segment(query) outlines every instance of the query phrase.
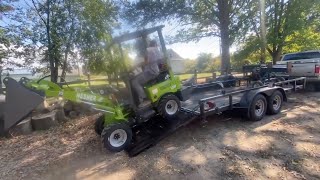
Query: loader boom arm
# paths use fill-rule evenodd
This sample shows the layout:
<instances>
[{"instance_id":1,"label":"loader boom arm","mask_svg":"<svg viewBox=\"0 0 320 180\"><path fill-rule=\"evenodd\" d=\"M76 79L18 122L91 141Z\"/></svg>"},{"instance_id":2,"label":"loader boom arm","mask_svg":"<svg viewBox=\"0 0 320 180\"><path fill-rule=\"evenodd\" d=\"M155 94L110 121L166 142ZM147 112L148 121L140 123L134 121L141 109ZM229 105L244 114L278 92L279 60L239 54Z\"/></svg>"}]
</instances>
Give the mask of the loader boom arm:
<instances>
[{"instance_id":1,"label":"loader boom arm","mask_svg":"<svg viewBox=\"0 0 320 180\"><path fill-rule=\"evenodd\" d=\"M39 81L31 80L23 84L28 88L34 90L40 91L44 93L46 97L61 97L67 100L69 100L73 102L76 102L88 104L92 106L96 109L103 112L114 114L120 118L120 119L125 117L124 116L121 112L122 112L121 108L116 101L116 100L113 95L110 95L106 97L102 96L99 94L93 93L87 90L71 88L69 87L63 88L56 84L50 81L44 80Z\"/></svg>"},{"instance_id":2,"label":"loader boom arm","mask_svg":"<svg viewBox=\"0 0 320 180\"><path fill-rule=\"evenodd\" d=\"M124 110L123 108L112 95L104 97L99 94L92 93L91 91L83 89L78 89L67 87L63 88L53 82L42 79L38 80L28 80L27 78L23 78L18 82L10 77L6 77L3 81L6 86L6 94L4 108L2 108L0 113L3 114L3 119L0 119L0 135L5 133L12 127L20 122L32 112L44 99L44 97L61 97L72 102L76 102L88 104L95 109L104 113L108 120L113 121L127 121L128 114L124 114Z\"/></svg>"}]
</instances>

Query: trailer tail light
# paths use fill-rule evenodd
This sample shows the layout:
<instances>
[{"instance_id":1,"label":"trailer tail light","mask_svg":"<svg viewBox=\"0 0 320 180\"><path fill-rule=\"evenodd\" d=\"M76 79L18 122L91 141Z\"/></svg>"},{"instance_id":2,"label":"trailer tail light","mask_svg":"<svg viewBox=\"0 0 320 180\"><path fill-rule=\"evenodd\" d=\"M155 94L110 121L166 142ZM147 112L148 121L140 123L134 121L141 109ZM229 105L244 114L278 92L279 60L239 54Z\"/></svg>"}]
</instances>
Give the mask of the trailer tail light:
<instances>
[{"instance_id":1,"label":"trailer tail light","mask_svg":"<svg viewBox=\"0 0 320 180\"><path fill-rule=\"evenodd\" d=\"M207 111L215 108L216 106L217 105L213 102L208 101L208 102L205 103L204 110Z\"/></svg>"},{"instance_id":2,"label":"trailer tail light","mask_svg":"<svg viewBox=\"0 0 320 180\"><path fill-rule=\"evenodd\" d=\"M320 74L320 66L319 65L315 65L315 74Z\"/></svg>"}]
</instances>

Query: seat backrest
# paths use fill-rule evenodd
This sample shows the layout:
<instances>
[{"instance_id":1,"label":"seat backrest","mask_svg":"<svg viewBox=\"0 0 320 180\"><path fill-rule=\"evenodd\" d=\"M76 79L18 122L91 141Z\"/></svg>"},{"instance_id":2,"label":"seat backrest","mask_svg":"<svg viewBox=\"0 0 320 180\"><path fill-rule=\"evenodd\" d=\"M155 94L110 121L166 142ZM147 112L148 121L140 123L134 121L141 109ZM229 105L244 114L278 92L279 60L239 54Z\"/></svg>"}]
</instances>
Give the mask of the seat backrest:
<instances>
[{"instance_id":1,"label":"seat backrest","mask_svg":"<svg viewBox=\"0 0 320 180\"><path fill-rule=\"evenodd\" d=\"M146 83L145 87L146 85L147 87L152 86L159 83L164 81L167 80L168 75L169 77L169 72L167 71L161 71L163 72L159 72L161 73L155 78Z\"/></svg>"}]
</instances>

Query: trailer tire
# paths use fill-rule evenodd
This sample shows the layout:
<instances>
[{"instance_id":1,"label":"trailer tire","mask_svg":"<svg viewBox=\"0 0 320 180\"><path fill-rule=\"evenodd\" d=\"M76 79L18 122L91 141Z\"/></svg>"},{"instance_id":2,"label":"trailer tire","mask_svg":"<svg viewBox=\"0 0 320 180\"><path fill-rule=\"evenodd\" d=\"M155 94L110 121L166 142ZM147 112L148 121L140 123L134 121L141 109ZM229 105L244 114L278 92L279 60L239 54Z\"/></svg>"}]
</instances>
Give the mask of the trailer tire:
<instances>
[{"instance_id":1,"label":"trailer tire","mask_svg":"<svg viewBox=\"0 0 320 180\"><path fill-rule=\"evenodd\" d=\"M278 114L281 110L283 103L283 95L280 91L276 90L268 99L267 110L267 114L274 115L274 114Z\"/></svg>"},{"instance_id":2,"label":"trailer tire","mask_svg":"<svg viewBox=\"0 0 320 180\"><path fill-rule=\"evenodd\" d=\"M104 128L101 134L102 140L105 148L113 152L119 152L123 150L130 145L130 144L132 140L132 129L125 123L115 123L117 124L113 124Z\"/></svg>"},{"instance_id":3,"label":"trailer tire","mask_svg":"<svg viewBox=\"0 0 320 180\"><path fill-rule=\"evenodd\" d=\"M263 81L258 81L254 82L251 84L252 88L255 88L265 85L261 82Z\"/></svg>"},{"instance_id":4,"label":"trailer tire","mask_svg":"<svg viewBox=\"0 0 320 180\"><path fill-rule=\"evenodd\" d=\"M287 80L283 77L276 77L276 82L279 82Z\"/></svg>"},{"instance_id":5,"label":"trailer tire","mask_svg":"<svg viewBox=\"0 0 320 180\"><path fill-rule=\"evenodd\" d=\"M96 133L99 135L101 135L102 132L104 128L104 115L103 115L98 118L96 120L94 124L94 128Z\"/></svg>"},{"instance_id":6,"label":"trailer tire","mask_svg":"<svg viewBox=\"0 0 320 180\"><path fill-rule=\"evenodd\" d=\"M179 113L181 108L181 104L179 99L177 96L170 94L171 95L167 95L161 98L161 100L160 100L157 108L158 112L163 118L171 120L172 119L176 117Z\"/></svg>"},{"instance_id":7,"label":"trailer tire","mask_svg":"<svg viewBox=\"0 0 320 180\"><path fill-rule=\"evenodd\" d=\"M267 102L265 97L261 94L257 94L253 99L253 100L248 110L248 118L252 121L259 121L265 116L267 108Z\"/></svg>"}]
</instances>

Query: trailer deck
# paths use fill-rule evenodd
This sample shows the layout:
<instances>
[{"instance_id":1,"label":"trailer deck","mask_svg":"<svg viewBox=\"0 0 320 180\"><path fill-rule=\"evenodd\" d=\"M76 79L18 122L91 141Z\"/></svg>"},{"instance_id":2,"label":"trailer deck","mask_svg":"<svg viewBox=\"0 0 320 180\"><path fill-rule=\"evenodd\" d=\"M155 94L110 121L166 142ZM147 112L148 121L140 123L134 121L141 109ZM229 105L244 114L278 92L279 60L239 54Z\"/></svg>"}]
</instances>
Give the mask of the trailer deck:
<instances>
[{"instance_id":1,"label":"trailer deck","mask_svg":"<svg viewBox=\"0 0 320 180\"><path fill-rule=\"evenodd\" d=\"M213 86L203 86L195 87L190 98L187 100L181 103L182 106L180 115L173 121L169 121L159 116L157 116L153 119L133 129L135 135L133 142L126 150L130 157L135 156L154 145L171 134L176 130L181 127L196 119L206 120L206 117L210 114L218 114L227 110L231 110L240 108L245 109L249 112L252 107L255 112L257 105L251 106L252 99L254 102L256 96L263 93L270 97L277 91L285 93L294 92L305 87L305 78L295 78L297 79L292 79L281 82L274 83L268 87L267 85L255 88L243 87L218 88L212 82ZM214 104L214 107L209 107L208 104ZM282 98L286 98L286 96Z\"/></svg>"},{"instance_id":2,"label":"trailer deck","mask_svg":"<svg viewBox=\"0 0 320 180\"><path fill-rule=\"evenodd\" d=\"M214 89L210 89L206 90L205 89L197 90L192 93L191 98L184 102L181 102L182 110L188 112L192 112L198 115L200 114L200 106L199 102L203 99L220 96L221 95L243 90L248 89L245 87L229 87L231 88L226 88L218 90ZM225 96L221 96L223 97L218 97L214 102L212 101L207 101L214 103L216 107L220 107L229 106L229 97ZM239 104L242 96L243 96L243 92L233 96L233 105Z\"/></svg>"}]
</instances>

